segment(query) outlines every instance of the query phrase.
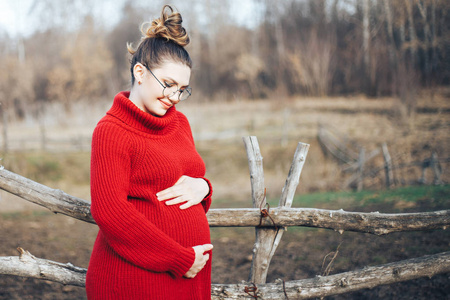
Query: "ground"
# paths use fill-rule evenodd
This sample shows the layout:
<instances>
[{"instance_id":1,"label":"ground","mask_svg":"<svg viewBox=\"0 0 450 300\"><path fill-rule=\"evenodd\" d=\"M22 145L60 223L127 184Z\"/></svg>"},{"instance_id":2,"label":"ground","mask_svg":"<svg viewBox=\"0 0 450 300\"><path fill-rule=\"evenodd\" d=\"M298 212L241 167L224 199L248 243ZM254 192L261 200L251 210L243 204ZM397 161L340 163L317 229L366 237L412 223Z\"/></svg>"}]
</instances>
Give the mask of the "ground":
<instances>
[{"instance_id":1,"label":"ground","mask_svg":"<svg viewBox=\"0 0 450 300\"><path fill-rule=\"evenodd\" d=\"M353 270L369 265L377 265L447 251L450 246L450 230L395 233L383 236L351 232L338 233L331 230L307 228L289 228L285 234L271 263L267 281L272 282L277 279L292 280L309 278L322 274L329 261L323 259L339 247L339 252L332 266L332 274ZM56 215L40 210L15 213L3 213L0 225L0 256L17 256L16 247L20 246L29 251L35 256L61 262L69 262L81 267L87 267L92 247L97 231L97 227L62 215ZM247 280L251 264L251 258L254 236L254 228L212 228L211 233L214 246L212 282L217 283L239 283ZM338 296L329 297L325 299L450 299L446 292L450 289L450 273L427 278L419 279ZM63 285L47 281L9 276L0 276L0 299L86 299L83 288ZM373 211L383 209L388 212L411 211L428 211L449 208L444 196L437 200L435 192L432 196L422 197L413 205L404 205L401 200L387 203L366 204L364 208L353 207L353 211ZM449 188L443 188L440 193L448 193Z\"/></svg>"},{"instance_id":2,"label":"ground","mask_svg":"<svg viewBox=\"0 0 450 300\"><path fill-rule=\"evenodd\" d=\"M264 173L268 199L276 203L284 184L297 143L301 141L311 145L297 191L300 198L293 206L380 212L425 211L449 209L448 188L439 196L425 194L416 198L417 192L392 196L394 201L385 203L383 161L381 154L364 167L370 174L364 181L364 188L371 191L356 206L340 195L346 178L352 175L341 172L342 165L323 153L317 141L318 123L324 124L339 131L344 136L364 147L368 153L387 143L392 158L398 169L394 170L395 188L416 184L421 175L421 165L408 165L429 158L432 152L436 152L441 160L443 182L450 182L449 161L450 89L432 96L425 91L420 96L417 113L409 117L402 116L398 110L399 102L392 98L367 99L359 96L332 98L307 98L283 100L233 101L221 103L184 103L179 107L189 118L197 147L207 166L207 177L213 182L214 190L213 208L251 207L251 193L247 161L241 136L257 135L264 160ZM6 169L89 201L89 140L96 123L109 107L109 101L100 105L79 103L74 105L70 114L56 105L48 108L44 123L29 116L9 127L9 152L1 155L1 163ZM368 234L347 232L341 233L323 229L289 228L283 237L269 269L268 283L278 279L291 280L309 278L322 274L323 259L340 246L331 274L353 270L368 265L377 265L450 250L450 230L442 230L391 234L380 237ZM0 190L0 256L15 256L19 246L29 251L35 256L86 268L97 231L97 226L50 213ZM212 282L217 283L237 283L247 279L250 268L255 229L213 228L211 232L214 248ZM450 273L328 298L335 299L450 299L446 292L450 289ZM0 276L0 299L85 299L83 288L62 285L46 281L8 276ZM428 169L425 177L429 185L433 180L433 173ZM316 192L328 192L312 198L308 195ZM374 201L376 193L382 200ZM413 195L416 200L408 201Z\"/></svg>"}]
</instances>

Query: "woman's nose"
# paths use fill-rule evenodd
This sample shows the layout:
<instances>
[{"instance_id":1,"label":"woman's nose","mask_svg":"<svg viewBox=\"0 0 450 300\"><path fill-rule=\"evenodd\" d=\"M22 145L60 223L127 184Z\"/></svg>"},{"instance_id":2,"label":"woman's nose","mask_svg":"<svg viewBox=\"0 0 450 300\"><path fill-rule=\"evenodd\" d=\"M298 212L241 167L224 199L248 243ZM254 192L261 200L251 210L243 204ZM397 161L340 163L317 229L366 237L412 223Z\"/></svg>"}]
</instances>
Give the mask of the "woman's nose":
<instances>
[{"instance_id":1,"label":"woman's nose","mask_svg":"<svg viewBox=\"0 0 450 300\"><path fill-rule=\"evenodd\" d=\"M171 103L175 105L176 104L179 102L180 102L179 97L179 93L177 92L171 95L167 95L167 98L170 102L171 100Z\"/></svg>"}]
</instances>

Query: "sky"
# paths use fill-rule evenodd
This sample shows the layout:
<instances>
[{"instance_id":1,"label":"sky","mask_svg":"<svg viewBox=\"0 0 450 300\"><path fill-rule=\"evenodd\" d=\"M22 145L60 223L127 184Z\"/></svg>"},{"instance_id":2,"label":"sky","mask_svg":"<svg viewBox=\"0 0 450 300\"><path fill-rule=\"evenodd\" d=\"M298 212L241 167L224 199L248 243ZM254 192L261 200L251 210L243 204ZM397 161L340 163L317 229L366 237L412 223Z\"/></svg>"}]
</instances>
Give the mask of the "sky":
<instances>
[{"instance_id":1,"label":"sky","mask_svg":"<svg viewBox=\"0 0 450 300\"><path fill-rule=\"evenodd\" d=\"M0 23L1 31L5 31L12 36L16 36L20 32L24 30L24 18L33 0L0 0Z\"/></svg>"},{"instance_id":2,"label":"sky","mask_svg":"<svg viewBox=\"0 0 450 300\"><path fill-rule=\"evenodd\" d=\"M14 38L21 36L26 37L33 33L33 28L39 28L42 24L35 24L38 18L33 14L37 5L39 5L39 0L0 0L0 33L5 32L10 36ZM95 1L89 1L90 6L87 10L91 10L97 21L108 26L114 26L120 19L120 12L126 0L97 0ZM229 0L231 12L237 23L249 27L254 26L255 19L250 17L255 12L255 4L254 0ZM86 6L81 6L76 9L86 9ZM169 3L175 3L176 7L177 0L173 0ZM136 0L138 3L143 1Z\"/></svg>"},{"instance_id":3,"label":"sky","mask_svg":"<svg viewBox=\"0 0 450 300\"><path fill-rule=\"evenodd\" d=\"M33 12L34 5L39 5L39 0L0 0L0 31L5 31L12 37L17 37L18 35L25 36L32 34L33 30L29 28L39 28L39 24L32 24L37 22ZM92 9L93 14L102 22L106 22L110 24L114 24L120 20L120 11L124 4L125 0L98 0L92 2L93 5L88 9Z\"/></svg>"}]
</instances>

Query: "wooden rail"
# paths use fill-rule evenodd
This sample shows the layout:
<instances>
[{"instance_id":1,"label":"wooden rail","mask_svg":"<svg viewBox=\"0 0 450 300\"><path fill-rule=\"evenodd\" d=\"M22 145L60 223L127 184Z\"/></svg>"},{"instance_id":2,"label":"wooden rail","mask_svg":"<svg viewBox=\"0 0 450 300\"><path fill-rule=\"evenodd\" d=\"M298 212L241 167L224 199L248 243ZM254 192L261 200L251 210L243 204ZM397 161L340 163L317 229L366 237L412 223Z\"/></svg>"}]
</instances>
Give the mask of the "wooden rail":
<instances>
[{"instance_id":1,"label":"wooden rail","mask_svg":"<svg viewBox=\"0 0 450 300\"><path fill-rule=\"evenodd\" d=\"M328 296L427 276L450 272L450 252L443 253L334 275L310 279L266 284L267 273L271 259L279 243L285 227L292 226L302 226L326 228L341 232L349 230L380 235L400 231L411 231L437 229L447 229L450 225L450 210L445 210L425 213L391 214L346 212L342 210L331 210L300 208L291 208L294 195L309 147L307 144L299 143L277 208L271 209L266 206L262 157L256 137L246 137L244 141L247 151L252 189L253 209L211 209L207 215L210 227L255 227L256 235L252 264L248 283L236 284L213 284L212 289L212 299L238 299L251 297L261 299L281 299L285 297L299 299ZM48 187L6 170L0 169L0 188L22 198L47 208L56 213L61 213L86 222L95 223L90 213L90 203L62 192ZM63 264L35 257L19 247L19 257L0 257L0 274L13 275L45 279L71 285L84 286L86 269L76 267L70 264Z\"/></svg>"},{"instance_id":2,"label":"wooden rail","mask_svg":"<svg viewBox=\"0 0 450 300\"><path fill-rule=\"evenodd\" d=\"M350 212L339 210L330 210L310 208L287 208L283 206L268 210L271 218L262 218L260 208L215 209L210 209L207 216L210 227L280 227L301 226L331 229L337 231L354 231L382 235L402 231L418 231L438 229L445 229L450 227L450 210L443 210L434 212L386 214L375 212L370 213ZM90 203L82 199L69 195L58 189L53 189L7 170L3 168L0 172L0 189L4 190L19 197L44 207L55 213L60 213L90 223L96 224L90 213Z\"/></svg>"}]
</instances>

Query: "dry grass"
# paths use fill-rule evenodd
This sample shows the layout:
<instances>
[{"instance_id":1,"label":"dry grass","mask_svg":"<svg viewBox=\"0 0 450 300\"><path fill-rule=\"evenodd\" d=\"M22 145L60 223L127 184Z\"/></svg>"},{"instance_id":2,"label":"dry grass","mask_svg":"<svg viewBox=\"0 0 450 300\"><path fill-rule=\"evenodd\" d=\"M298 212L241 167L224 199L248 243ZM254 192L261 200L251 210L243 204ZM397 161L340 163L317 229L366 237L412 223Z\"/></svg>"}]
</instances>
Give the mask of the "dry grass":
<instances>
[{"instance_id":1,"label":"dry grass","mask_svg":"<svg viewBox=\"0 0 450 300\"><path fill-rule=\"evenodd\" d=\"M370 151L386 141L397 164L427 158L433 150L442 158L449 157L449 100L441 95L431 99L424 93L419 101L419 112L410 119L401 119L395 109L396 101L390 98L366 99L360 97L319 99L314 98L294 99L278 103L267 101L235 101L228 103L185 103L179 108L186 113L191 121L198 148L207 165L207 175L213 182L215 193L213 207L247 207L251 205L247 160L241 135L257 135L264 158L265 182L269 199L279 198L298 140L311 144L298 191L303 194L315 191L333 191L341 189L344 178L335 160L324 156L316 138L319 121L332 126ZM291 228L285 235L271 263L268 282L272 282L277 278L288 280L311 278L320 273L325 256L339 247L339 254L328 263L333 273L444 251L449 247L448 231L401 233L378 237L348 232L341 234L321 229ZM97 229L94 225L74 221L66 217L33 211L37 206L30 204L27 211L20 213L3 213L10 203L27 203L19 199L13 199L8 204L5 192L1 192L0 205L2 212L1 230L3 243L0 248L2 255L16 255L14 248L20 245L38 256L86 267ZM89 152L39 152L23 149L3 156L2 164L8 169L79 197L89 199ZM215 251L213 263L213 282L236 282L246 280L251 261L253 228L213 228L212 235ZM330 298L337 299L396 299L400 298L441 299L448 288L448 276L442 275L395 285L391 285ZM84 290L43 281L4 276L0 280L0 299L24 299L28 296L41 299L85 299ZM366 211L423 211L441 209L448 193L443 189L441 202L433 195L420 195L416 190L413 203L409 194L398 200L394 194L390 198L379 192L365 196L357 192L359 201ZM59 139L85 134L87 138L104 111L92 107L83 117L77 114L75 120L66 114L63 125L54 124L47 127L48 137ZM300 204L305 207L344 208L352 209L356 202L341 194L321 194L321 199L302 195ZM31 122L12 125L21 138L33 140L37 134ZM417 179L420 173L418 168L404 169L398 177ZM380 189L384 178L381 173L374 181L372 188ZM443 165L443 180L449 182L448 163ZM24 208L10 205L10 211ZM378 159L371 164L375 166L383 161ZM64 117L53 115L54 120Z\"/></svg>"},{"instance_id":2,"label":"dry grass","mask_svg":"<svg viewBox=\"0 0 450 300\"><path fill-rule=\"evenodd\" d=\"M340 167L333 159L325 157L317 141L318 124L322 123L333 128L365 148L368 153L386 142L396 164L400 164L422 160L430 156L432 151L437 151L439 158L448 158L449 152L450 100L443 95L435 96L432 101L428 93L423 92L420 98L418 114L403 120L396 110L398 103L394 98L366 99L361 97L335 98L301 98L278 102L270 101L239 101L188 106L181 108L190 118L199 150L207 162L209 176L215 181L217 197L227 199L250 199L250 189L245 150L240 136L253 135L258 137L262 154L264 158L265 182L269 198L279 198L298 140L312 145L304 168L299 193L341 189L345 177L340 171ZM398 178L410 182L418 179L421 175L419 167L411 167L396 174ZM366 186L373 188L382 188L384 176L381 172L377 177L366 182ZM371 164L375 168L382 166L383 160L380 154ZM449 173L444 164L443 180L449 182ZM224 139L208 141L210 135ZM288 141L284 144L283 137Z\"/></svg>"},{"instance_id":3,"label":"dry grass","mask_svg":"<svg viewBox=\"0 0 450 300\"><path fill-rule=\"evenodd\" d=\"M398 101L392 98L367 99L359 96L328 98L293 98L286 100L267 100L249 101L236 99L229 102L213 103L185 102L177 107L189 117L198 149L207 164L207 176L214 182L216 207L246 206L250 204L250 183L245 149L241 137L249 135L257 135L264 160L265 180L268 198L278 198L285 181L296 146L299 141L311 144L298 192L303 193L340 190L347 175L343 174L335 160L324 155L317 141L318 124L322 123L333 128L365 148L368 153L386 141L395 163L399 164L422 160L430 156L435 150L440 158L449 158L450 101L444 89L432 96L425 91L419 96L418 113L404 120L398 112ZM70 114L64 112L60 106L49 107L44 122L49 142L80 138L88 141L96 123L111 104L99 101L88 105L75 105ZM81 187L83 198L87 194L89 159L88 144L74 165L61 155L41 153L44 161L56 160L60 177L49 183L56 187L77 193L77 185ZM35 120L27 118L25 122L17 123L10 126L12 145L18 140L25 141L20 149L25 150L32 140L39 145L39 130ZM29 154L14 153L4 157L3 165L25 176L29 176ZM418 179L421 175L419 167L412 167L396 172L397 178L410 182ZM365 186L374 189L383 188L384 175L381 171L377 176L365 182ZM369 164L374 168L379 168L384 162L379 156ZM72 178L76 168L78 172L86 177L74 183ZM450 177L446 162L443 172L443 180L449 183ZM40 172L41 176L46 176L46 172ZM429 171L428 180L432 179Z\"/></svg>"}]
</instances>

